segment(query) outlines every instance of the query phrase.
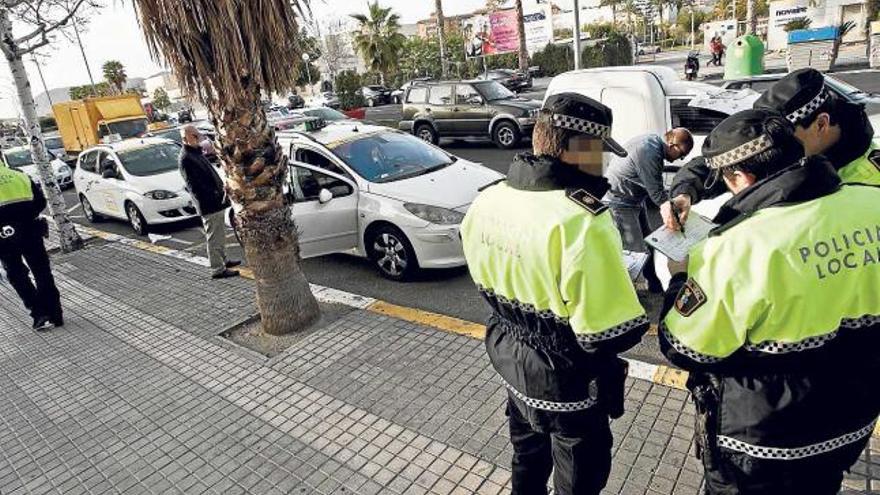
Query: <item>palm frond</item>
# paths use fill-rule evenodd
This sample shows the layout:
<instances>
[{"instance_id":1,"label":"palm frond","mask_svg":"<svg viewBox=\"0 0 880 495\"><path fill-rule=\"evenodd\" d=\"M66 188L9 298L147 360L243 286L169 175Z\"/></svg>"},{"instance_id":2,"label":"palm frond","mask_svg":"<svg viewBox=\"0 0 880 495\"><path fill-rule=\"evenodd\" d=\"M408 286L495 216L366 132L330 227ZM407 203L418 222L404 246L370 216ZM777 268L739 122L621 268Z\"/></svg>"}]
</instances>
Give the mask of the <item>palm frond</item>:
<instances>
[{"instance_id":1,"label":"palm frond","mask_svg":"<svg viewBox=\"0 0 880 495\"><path fill-rule=\"evenodd\" d=\"M217 101L220 96L232 105L241 96L234 89L256 85L266 92L283 92L295 85L297 63L300 57L298 25L310 12L306 0L133 0L151 55L158 60L164 60L172 69L184 90L207 103Z\"/></svg>"}]
</instances>

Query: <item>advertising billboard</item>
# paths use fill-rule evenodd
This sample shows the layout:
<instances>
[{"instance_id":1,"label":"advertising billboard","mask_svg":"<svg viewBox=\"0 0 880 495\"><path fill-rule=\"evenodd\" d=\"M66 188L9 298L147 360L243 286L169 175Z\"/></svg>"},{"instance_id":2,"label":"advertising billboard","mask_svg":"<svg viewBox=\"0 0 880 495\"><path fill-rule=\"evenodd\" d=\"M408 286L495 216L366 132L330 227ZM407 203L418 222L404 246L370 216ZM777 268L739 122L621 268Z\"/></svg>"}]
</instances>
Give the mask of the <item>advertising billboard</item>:
<instances>
[{"instance_id":1,"label":"advertising billboard","mask_svg":"<svg viewBox=\"0 0 880 495\"><path fill-rule=\"evenodd\" d=\"M505 10L490 13L486 15L475 15L462 20L462 30L466 44L465 48L467 57L472 58L514 52L518 51L519 45L519 39L517 27L517 18L515 10Z\"/></svg>"}]
</instances>

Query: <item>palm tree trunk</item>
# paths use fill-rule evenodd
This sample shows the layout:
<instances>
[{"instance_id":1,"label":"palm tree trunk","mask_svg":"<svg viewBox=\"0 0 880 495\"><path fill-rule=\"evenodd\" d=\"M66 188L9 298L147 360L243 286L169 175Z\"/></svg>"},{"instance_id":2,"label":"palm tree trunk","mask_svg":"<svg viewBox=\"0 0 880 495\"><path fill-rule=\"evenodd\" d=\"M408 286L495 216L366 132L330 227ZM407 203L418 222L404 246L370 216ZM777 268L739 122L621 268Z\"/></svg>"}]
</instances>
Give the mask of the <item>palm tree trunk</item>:
<instances>
[{"instance_id":1,"label":"palm tree trunk","mask_svg":"<svg viewBox=\"0 0 880 495\"><path fill-rule=\"evenodd\" d=\"M0 41L3 45L2 51L9 65L22 111L25 129L28 135L32 159L36 166L49 211L59 233L60 248L64 253L80 249L83 243L67 213L65 201L56 180L43 139L36 112L34 100L22 57L13 39L11 22L6 9L0 7Z\"/></svg>"},{"instance_id":2,"label":"palm tree trunk","mask_svg":"<svg viewBox=\"0 0 880 495\"><path fill-rule=\"evenodd\" d=\"M524 16L522 0L516 0L515 5L517 20L517 26L519 41L519 51L518 55L519 63L519 69L524 72L527 72L529 68L529 61L526 41L524 21Z\"/></svg>"},{"instance_id":3,"label":"palm tree trunk","mask_svg":"<svg viewBox=\"0 0 880 495\"><path fill-rule=\"evenodd\" d=\"M754 35L756 31L757 17L756 15L755 0L746 0L746 8L747 12L746 17L746 34Z\"/></svg>"},{"instance_id":4,"label":"palm tree trunk","mask_svg":"<svg viewBox=\"0 0 880 495\"><path fill-rule=\"evenodd\" d=\"M437 22L438 34L438 38L440 49L441 75L443 79L447 78L447 62L445 50L445 20L442 8L442 0L435 0L435 7Z\"/></svg>"},{"instance_id":5,"label":"palm tree trunk","mask_svg":"<svg viewBox=\"0 0 880 495\"><path fill-rule=\"evenodd\" d=\"M300 266L300 255L296 228L283 193L282 185L287 179L288 163L260 107L261 91L253 83L247 89L248 104L235 104L229 101L214 103L210 113L220 118L221 124L218 128L226 172L229 179L227 186L231 199L242 207L236 218L248 265L252 268L256 282L257 304L262 320L263 331L268 334L279 335L304 329L318 318L320 309Z\"/></svg>"}]
</instances>

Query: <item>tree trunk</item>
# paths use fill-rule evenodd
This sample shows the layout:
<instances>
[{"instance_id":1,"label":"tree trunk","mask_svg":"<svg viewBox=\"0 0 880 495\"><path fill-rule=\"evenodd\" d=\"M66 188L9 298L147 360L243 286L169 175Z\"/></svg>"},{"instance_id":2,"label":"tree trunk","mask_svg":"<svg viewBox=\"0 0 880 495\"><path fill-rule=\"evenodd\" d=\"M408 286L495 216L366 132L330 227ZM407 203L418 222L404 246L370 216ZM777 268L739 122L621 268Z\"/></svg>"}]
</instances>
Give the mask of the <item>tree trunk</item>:
<instances>
[{"instance_id":1,"label":"tree trunk","mask_svg":"<svg viewBox=\"0 0 880 495\"><path fill-rule=\"evenodd\" d=\"M517 19L517 26L519 41L519 69L522 71L527 73L529 66L529 62L526 39L524 21L524 14L522 0L516 0L515 6Z\"/></svg>"},{"instance_id":2,"label":"tree trunk","mask_svg":"<svg viewBox=\"0 0 880 495\"><path fill-rule=\"evenodd\" d=\"M288 162L277 142L262 110L260 89L251 83L247 89L247 99L211 103L211 114L220 119L221 126L217 126L228 179L227 187L230 197L236 206L236 221L247 261L255 276L258 308L264 333L280 335L304 329L319 317L320 309L301 268L297 230L282 188L288 177Z\"/></svg>"},{"instance_id":3,"label":"tree trunk","mask_svg":"<svg viewBox=\"0 0 880 495\"><path fill-rule=\"evenodd\" d=\"M757 16L756 15L755 0L746 0L746 8L747 12L746 17L746 34L753 35L756 33Z\"/></svg>"},{"instance_id":4,"label":"tree trunk","mask_svg":"<svg viewBox=\"0 0 880 495\"><path fill-rule=\"evenodd\" d=\"M35 104L30 85L19 48L15 43L12 34L12 26L7 10L0 8L0 39L3 45L3 53L9 65L22 111L25 129L27 133L32 157L38 171L39 180L46 198L49 212L58 230L60 245L63 252L70 252L82 248L82 240L68 216L64 199L55 177L45 145L36 112Z\"/></svg>"},{"instance_id":5,"label":"tree trunk","mask_svg":"<svg viewBox=\"0 0 880 495\"><path fill-rule=\"evenodd\" d=\"M442 8L442 0L435 0L435 8L437 21L438 35L438 39L440 47L441 76L444 80L447 78L448 68L445 45L445 20Z\"/></svg>"}]
</instances>

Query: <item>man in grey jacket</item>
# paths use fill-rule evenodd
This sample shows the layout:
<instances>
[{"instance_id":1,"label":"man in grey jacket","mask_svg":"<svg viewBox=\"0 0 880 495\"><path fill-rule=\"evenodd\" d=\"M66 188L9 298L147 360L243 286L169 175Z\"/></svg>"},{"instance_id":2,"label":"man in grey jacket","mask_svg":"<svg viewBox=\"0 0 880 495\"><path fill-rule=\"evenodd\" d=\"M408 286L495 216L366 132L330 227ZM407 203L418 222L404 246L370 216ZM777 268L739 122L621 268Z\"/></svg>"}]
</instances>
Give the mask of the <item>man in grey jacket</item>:
<instances>
[{"instance_id":1,"label":"man in grey jacket","mask_svg":"<svg viewBox=\"0 0 880 495\"><path fill-rule=\"evenodd\" d=\"M616 225L621 234L624 249L637 252L650 253L644 237L663 224L658 207L668 200L668 194L663 184L663 169L665 161L672 162L683 158L689 154L693 147L693 137L686 128L674 128L663 135L649 134L634 137L623 145L627 152L627 157L613 157L605 174L610 184L610 189L603 199L608 205ZM650 292L661 292L662 287L653 269L653 263L649 260L643 272Z\"/></svg>"}]
</instances>

